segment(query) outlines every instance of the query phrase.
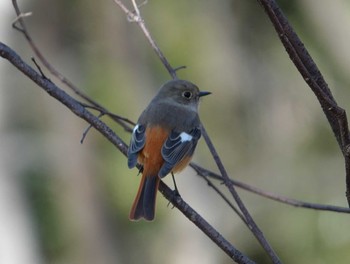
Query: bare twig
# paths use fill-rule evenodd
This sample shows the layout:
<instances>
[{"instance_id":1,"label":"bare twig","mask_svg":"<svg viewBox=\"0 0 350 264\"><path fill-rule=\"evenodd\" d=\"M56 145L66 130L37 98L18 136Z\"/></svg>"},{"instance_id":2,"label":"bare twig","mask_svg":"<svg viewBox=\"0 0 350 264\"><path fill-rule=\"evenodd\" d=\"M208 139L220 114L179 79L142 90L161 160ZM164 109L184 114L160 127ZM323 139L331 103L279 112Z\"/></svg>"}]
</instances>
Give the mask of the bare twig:
<instances>
[{"instance_id":1,"label":"bare twig","mask_svg":"<svg viewBox=\"0 0 350 264\"><path fill-rule=\"evenodd\" d=\"M82 103L83 106L87 108L93 109L99 112L100 112L101 115L100 116L106 115L112 118L112 120L117 121L115 120L124 121L122 122L118 122L118 123L124 130L128 132L132 132L133 127L137 124L136 123L124 117L107 111L108 112L103 111L106 109L102 109L99 107L95 107L97 106Z\"/></svg>"},{"instance_id":2,"label":"bare twig","mask_svg":"<svg viewBox=\"0 0 350 264\"><path fill-rule=\"evenodd\" d=\"M17 24L20 19L31 16L32 14L32 12L26 12L28 13L23 13L17 14L17 17L15 19L12 23L13 27L18 30L22 32L22 34L24 30L23 29L23 28L18 27Z\"/></svg>"},{"instance_id":3,"label":"bare twig","mask_svg":"<svg viewBox=\"0 0 350 264\"><path fill-rule=\"evenodd\" d=\"M124 124L132 122L124 119L119 119L118 116L113 114L101 105L84 93L68 79L51 65L42 53L35 43L30 35L24 22L23 18L31 15L31 12L23 13L20 10L16 0L12 0L13 5L17 16L13 23L13 27L24 35L31 48L35 54L41 62L48 70L51 74L57 78L77 95L95 107L99 111L104 114L110 116L111 118L125 129L128 130L128 127Z\"/></svg>"},{"instance_id":4,"label":"bare twig","mask_svg":"<svg viewBox=\"0 0 350 264\"><path fill-rule=\"evenodd\" d=\"M10 62L21 72L28 77L40 87L44 89L49 95L53 97L59 101L67 107L76 115L80 117L85 120L101 133L110 141L125 155L127 151L127 147L120 137L119 137L104 123L90 112L78 101L69 95L63 90L56 86L53 82L42 76L31 67L18 56L14 51L0 41L0 56L6 59Z\"/></svg>"},{"instance_id":5,"label":"bare twig","mask_svg":"<svg viewBox=\"0 0 350 264\"><path fill-rule=\"evenodd\" d=\"M350 214L350 208L343 207L331 205L326 205L306 202L290 198L280 195L265 191L261 189L242 182L236 180L230 179L230 180L235 186L247 191L251 192L263 197L292 206L309 209L334 212ZM190 166L196 171L199 176L204 178L205 180L209 177L223 182L223 177L213 172L203 168L195 163L191 163Z\"/></svg>"},{"instance_id":6,"label":"bare twig","mask_svg":"<svg viewBox=\"0 0 350 264\"><path fill-rule=\"evenodd\" d=\"M40 73L41 73L42 77L43 77L49 80L49 78L47 78L45 74L43 72L41 68L37 62L36 61L34 57L31 58L33 62L37 68Z\"/></svg>"},{"instance_id":7,"label":"bare twig","mask_svg":"<svg viewBox=\"0 0 350 264\"><path fill-rule=\"evenodd\" d=\"M139 27L140 27L151 46L173 79L177 79L176 71L179 69L182 69L182 67L178 68L173 68L168 61L151 35L145 24L144 20L142 19L138 5L137 5L135 0L132 0L133 5L135 12L130 11L120 0L114 0L114 1L121 9L127 16L130 21L138 23Z\"/></svg>"},{"instance_id":8,"label":"bare twig","mask_svg":"<svg viewBox=\"0 0 350 264\"><path fill-rule=\"evenodd\" d=\"M159 188L159 191L177 208L192 222L198 227L216 244L228 255L235 261L238 263L255 263L252 261L237 250L233 246L216 230L203 218L196 212L187 204L183 201L181 197L177 195L174 195L173 191L169 191L169 188L162 188L166 185L161 181ZM186 210L182 210L182 208L186 208Z\"/></svg>"},{"instance_id":9,"label":"bare twig","mask_svg":"<svg viewBox=\"0 0 350 264\"><path fill-rule=\"evenodd\" d=\"M85 130L83 133L82 137L80 141L81 144L83 144L86 137L88 133L92 127L92 126L90 123L89 125ZM96 118L100 118L99 119L104 115L102 113Z\"/></svg>"},{"instance_id":10,"label":"bare twig","mask_svg":"<svg viewBox=\"0 0 350 264\"><path fill-rule=\"evenodd\" d=\"M275 0L258 0L266 12L275 28L278 35L292 61L304 79L316 96L326 116L336 138L345 160L346 176L346 195L349 206L350 206L350 157L349 152L350 140L347 116L345 110L338 106L327 84L314 61L283 13L277 4Z\"/></svg>"},{"instance_id":11,"label":"bare twig","mask_svg":"<svg viewBox=\"0 0 350 264\"><path fill-rule=\"evenodd\" d=\"M239 216L243 223L245 223L249 229L249 227L248 224L244 216L235 205L233 205L229 199L221 192L219 188L217 188L207 176L199 175L207 182L208 186L209 186L223 199L234 212Z\"/></svg>"},{"instance_id":12,"label":"bare twig","mask_svg":"<svg viewBox=\"0 0 350 264\"><path fill-rule=\"evenodd\" d=\"M202 134L211 153L215 161L222 176L223 181L231 193L238 206L243 214L250 229L261 245L268 254L273 262L274 263L282 263L273 249L265 238L262 232L253 219L236 191L234 186L230 180L227 173L225 168L211 140L202 124L201 131L202 129Z\"/></svg>"}]
</instances>

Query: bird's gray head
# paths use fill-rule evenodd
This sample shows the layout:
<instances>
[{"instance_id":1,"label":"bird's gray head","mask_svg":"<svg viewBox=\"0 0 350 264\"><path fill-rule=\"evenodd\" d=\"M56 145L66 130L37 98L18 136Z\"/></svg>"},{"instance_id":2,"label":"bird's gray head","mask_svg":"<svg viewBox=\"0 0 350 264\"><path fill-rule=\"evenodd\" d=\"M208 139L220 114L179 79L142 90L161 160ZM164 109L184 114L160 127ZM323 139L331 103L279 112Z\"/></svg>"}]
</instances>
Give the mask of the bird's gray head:
<instances>
[{"instance_id":1,"label":"bird's gray head","mask_svg":"<svg viewBox=\"0 0 350 264\"><path fill-rule=\"evenodd\" d=\"M193 106L197 108L200 97L211 94L210 92L200 91L198 87L194 84L188 81L182 80L171 80L163 85L160 89L156 97L159 100L165 100L171 103Z\"/></svg>"}]
</instances>

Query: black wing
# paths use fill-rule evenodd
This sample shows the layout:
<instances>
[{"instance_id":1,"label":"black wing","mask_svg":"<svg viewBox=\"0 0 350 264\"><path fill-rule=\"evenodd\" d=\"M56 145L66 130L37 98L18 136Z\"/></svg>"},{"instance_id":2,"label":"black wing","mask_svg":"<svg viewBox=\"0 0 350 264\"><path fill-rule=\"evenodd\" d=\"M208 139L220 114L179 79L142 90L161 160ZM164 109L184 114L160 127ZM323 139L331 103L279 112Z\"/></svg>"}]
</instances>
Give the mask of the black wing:
<instances>
[{"instance_id":1,"label":"black wing","mask_svg":"<svg viewBox=\"0 0 350 264\"><path fill-rule=\"evenodd\" d=\"M171 172L175 165L179 162L185 157L192 155L194 151L198 141L201 136L201 129L197 127L189 132L178 132L172 131L167 139L164 144L161 151L163 158L165 161L159 172L159 177L164 177Z\"/></svg>"},{"instance_id":2,"label":"black wing","mask_svg":"<svg viewBox=\"0 0 350 264\"><path fill-rule=\"evenodd\" d=\"M140 150L144 147L145 143L145 126L138 124L137 124L133 130L133 131L130 143L127 154L128 158L128 167L131 168L135 167L137 163L138 154Z\"/></svg>"}]
</instances>

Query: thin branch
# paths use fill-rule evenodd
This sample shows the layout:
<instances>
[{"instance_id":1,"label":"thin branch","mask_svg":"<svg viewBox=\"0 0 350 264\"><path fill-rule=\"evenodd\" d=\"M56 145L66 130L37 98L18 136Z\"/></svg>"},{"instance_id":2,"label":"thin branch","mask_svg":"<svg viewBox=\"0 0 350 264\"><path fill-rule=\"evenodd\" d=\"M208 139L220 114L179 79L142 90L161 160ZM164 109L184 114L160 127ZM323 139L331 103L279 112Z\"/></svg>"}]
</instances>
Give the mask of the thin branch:
<instances>
[{"instance_id":1,"label":"thin branch","mask_svg":"<svg viewBox=\"0 0 350 264\"><path fill-rule=\"evenodd\" d=\"M83 133L82 137L80 141L81 144L83 144L86 137L88 133L92 127L92 126L90 123L89 125L85 130ZM102 113L96 118L100 118L99 119L104 115Z\"/></svg>"},{"instance_id":2,"label":"thin branch","mask_svg":"<svg viewBox=\"0 0 350 264\"><path fill-rule=\"evenodd\" d=\"M18 30L21 31L23 31L23 29L16 26L17 23L19 19L27 17L32 16L33 13L32 12L29 12L25 13L21 13L18 15L17 16L13 22L12 23L13 27Z\"/></svg>"},{"instance_id":3,"label":"thin branch","mask_svg":"<svg viewBox=\"0 0 350 264\"><path fill-rule=\"evenodd\" d=\"M103 122L86 109L81 103L72 97L63 90L56 86L53 82L42 76L31 67L25 62L10 48L1 42L0 43L0 56L6 59L10 62L21 72L46 91L49 95L53 97L59 101L67 107L76 115L87 121L90 124L97 130L100 132L110 141L126 156L127 151L127 147L123 140L119 137Z\"/></svg>"},{"instance_id":4,"label":"thin branch","mask_svg":"<svg viewBox=\"0 0 350 264\"><path fill-rule=\"evenodd\" d=\"M180 196L176 195L168 188L163 188L166 186L161 180L159 188L159 191L177 208L192 222L198 227L216 244L229 256L238 263L255 263L236 249L216 230L202 217L187 204L183 200Z\"/></svg>"},{"instance_id":5,"label":"thin branch","mask_svg":"<svg viewBox=\"0 0 350 264\"><path fill-rule=\"evenodd\" d=\"M95 107L97 106L82 103L83 106L87 108L93 109L99 112L100 112L101 116L106 115L112 118L112 120L117 121L117 120L121 122L117 122L124 130L130 133L135 125L136 125L136 123L122 116L109 112L105 109L101 109L100 107ZM106 111L108 112L105 112Z\"/></svg>"},{"instance_id":6,"label":"thin branch","mask_svg":"<svg viewBox=\"0 0 350 264\"><path fill-rule=\"evenodd\" d=\"M135 0L132 0L133 5L135 12L135 13L131 11L119 0L114 0L114 1L121 9L127 16L130 21L135 22L137 23L143 32L146 38L150 44L152 48L160 59L163 64L173 79L177 79L176 71L179 69L182 69L182 67L178 68L173 68L168 61L151 35L145 24L144 20L141 16L139 8Z\"/></svg>"},{"instance_id":7,"label":"thin branch","mask_svg":"<svg viewBox=\"0 0 350 264\"><path fill-rule=\"evenodd\" d=\"M141 15L139 10L139 6L137 5L136 0L132 0L132 3L137 17L141 19Z\"/></svg>"},{"instance_id":8,"label":"thin branch","mask_svg":"<svg viewBox=\"0 0 350 264\"><path fill-rule=\"evenodd\" d=\"M30 46L34 53L45 67L46 67L51 74L57 78L77 95L95 107L99 111L103 114L110 116L111 118L125 129L128 130L128 128L125 124L125 122L129 123L132 121L120 119L119 120L118 116L113 114L104 107L91 98L83 92L76 86L67 78L52 66L45 57L35 43L30 35L24 22L23 18L30 16L32 14L31 12L23 13L20 10L16 0L11 0L14 7L17 17L12 24L14 28L23 34Z\"/></svg>"},{"instance_id":9,"label":"thin branch","mask_svg":"<svg viewBox=\"0 0 350 264\"><path fill-rule=\"evenodd\" d=\"M253 219L244 204L236 191L234 186L230 180L228 176L227 172L214 146L202 123L201 131L202 129L202 134L211 153L215 161L222 176L224 184L225 184L231 193L238 206L243 214L250 229L261 245L270 257L273 263L281 263L281 262L277 255L264 236L262 232Z\"/></svg>"},{"instance_id":10,"label":"thin branch","mask_svg":"<svg viewBox=\"0 0 350 264\"><path fill-rule=\"evenodd\" d=\"M43 72L40 66L36 61L34 57L31 58L33 62L42 76L43 77L49 80L48 76L47 78L46 76Z\"/></svg>"},{"instance_id":11,"label":"thin branch","mask_svg":"<svg viewBox=\"0 0 350 264\"><path fill-rule=\"evenodd\" d=\"M336 138L345 160L346 178L346 197L350 207L350 156L348 151L350 148L350 137L347 116L345 110L338 106L327 84L313 59L279 7L275 0L258 0L264 9L272 23L281 41L294 64L304 79L316 96L326 116Z\"/></svg>"},{"instance_id":12,"label":"thin branch","mask_svg":"<svg viewBox=\"0 0 350 264\"><path fill-rule=\"evenodd\" d=\"M306 202L290 198L280 195L265 191L261 189L242 182L236 180L230 179L230 180L235 186L247 191L269 199L289 205L302 208L309 209L334 212L350 214L350 208L343 207L331 205L326 205ZM208 170L203 168L195 163L190 163L190 166L196 171L199 176L204 178L205 180L209 177L223 182L223 177L220 175Z\"/></svg>"},{"instance_id":13,"label":"thin branch","mask_svg":"<svg viewBox=\"0 0 350 264\"><path fill-rule=\"evenodd\" d=\"M229 199L220 191L220 189L215 186L209 178L203 175L198 175L200 176L207 182L208 186L210 186L228 205L240 218L242 221L242 222L246 224L249 229L249 226L244 216L235 205L233 205Z\"/></svg>"}]
</instances>

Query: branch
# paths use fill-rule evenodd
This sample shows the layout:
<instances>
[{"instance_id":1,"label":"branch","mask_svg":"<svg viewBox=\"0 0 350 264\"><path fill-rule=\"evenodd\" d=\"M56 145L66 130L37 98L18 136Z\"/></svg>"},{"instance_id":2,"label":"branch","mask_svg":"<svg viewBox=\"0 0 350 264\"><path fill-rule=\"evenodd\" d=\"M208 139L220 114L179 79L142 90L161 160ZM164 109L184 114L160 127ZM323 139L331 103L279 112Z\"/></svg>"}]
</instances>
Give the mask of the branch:
<instances>
[{"instance_id":1,"label":"branch","mask_svg":"<svg viewBox=\"0 0 350 264\"><path fill-rule=\"evenodd\" d=\"M174 196L174 194L161 180L159 188L159 191L177 208L192 222L199 228L216 244L229 256L238 263L255 263L252 261L236 249L216 230L203 218L187 204L184 202L180 196ZM168 188L163 188L166 186Z\"/></svg>"},{"instance_id":2,"label":"branch","mask_svg":"<svg viewBox=\"0 0 350 264\"><path fill-rule=\"evenodd\" d=\"M157 55L173 79L177 79L176 71L185 67L181 66L177 68L173 68L168 61L152 37L149 31L145 25L145 23L143 19L140 14L139 7L136 3L136 1L132 0L133 5L135 12L130 11L120 0L113 0L127 16L129 21L137 23L141 29L146 38Z\"/></svg>"},{"instance_id":3,"label":"branch","mask_svg":"<svg viewBox=\"0 0 350 264\"><path fill-rule=\"evenodd\" d=\"M127 145L103 122L86 109L81 103L72 97L49 80L38 73L26 63L10 48L1 42L0 43L0 56L6 59L10 62L20 71L34 82L51 96L58 100L68 108L76 115L87 121L92 126L110 141L125 157L127 153ZM176 196L174 200L174 195L172 190L162 182L160 185L159 189L167 199L175 205L188 219L194 223L227 254L238 263L246 264L254 262L244 255L231 244L218 232L209 224L195 211L181 198Z\"/></svg>"},{"instance_id":4,"label":"branch","mask_svg":"<svg viewBox=\"0 0 350 264\"><path fill-rule=\"evenodd\" d=\"M306 202L290 198L280 195L265 191L261 189L242 182L236 180L230 179L233 185L242 189L266 198L279 202L289 205L302 208L333 212L344 213L350 214L350 208L343 207L331 205L326 205ZM199 176L203 178L207 181L208 177L216 180L223 181L223 177L198 165L194 163L190 163L190 166L196 171Z\"/></svg>"},{"instance_id":5,"label":"branch","mask_svg":"<svg viewBox=\"0 0 350 264\"><path fill-rule=\"evenodd\" d=\"M31 15L31 12L27 13L22 13L20 10L16 0L11 0L14 7L17 17L14 21L12 25L15 29L22 33L26 39L34 53L50 73L57 78L77 95L83 99L90 104L91 104L94 109L99 111L103 115L107 115L109 116L126 130L128 131L132 130L128 124L134 124L129 120L124 118L120 118L119 116L113 114L104 107L91 98L83 92L68 79L51 65L34 42L27 29L23 19L24 18Z\"/></svg>"},{"instance_id":6,"label":"branch","mask_svg":"<svg viewBox=\"0 0 350 264\"><path fill-rule=\"evenodd\" d=\"M274 263L281 263L281 262L276 254L265 238L262 232L253 219L236 191L234 186L230 180L228 176L227 172L214 146L203 125L202 124L201 131L202 129L202 134L211 153L215 161L222 176L223 181L231 193L238 206L243 214L250 229L261 245L268 254L273 262Z\"/></svg>"},{"instance_id":7,"label":"branch","mask_svg":"<svg viewBox=\"0 0 350 264\"><path fill-rule=\"evenodd\" d=\"M235 213L239 216L243 223L245 223L248 228L249 228L249 225L245 218L245 216L237 209L235 205L233 205L229 199L213 184L210 180L209 177L207 177L203 175L197 174L199 175L207 182L208 186L210 186L228 205ZM194 164L191 163L190 165L193 169ZM218 177L222 179L222 177L218 175ZM196 169L197 173L199 172Z\"/></svg>"},{"instance_id":8,"label":"branch","mask_svg":"<svg viewBox=\"0 0 350 264\"><path fill-rule=\"evenodd\" d=\"M290 57L290 58L304 79L316 96L321 106L323 111L326 116L336 138L345 160L346 176L346 197L350 208L350 140L347 116L345 110L338 106L327 84L313 59L298 36L277 4L275 0L258 0L264 9L272 23L281 41Z\"/></svg>"},{"instance_id":9,"label":"branch","mask_svg":"<svg viewBox=\"0 0 350 264\"><path fill-rule=\"evenodd\" d=\"M100 132L110 141L125 155L127 151L127 147L125 143L103 122L86 109L81 103L72 97L63 90L58 87L52 82L38 73L18 56L13 50L1 42L0 43L0 56L6 59L10 62L21 72L43 89L50 95L59 101L72 111L76 115L87 121L90 124L97 130Z\"/></svg>"}]
</instances>

